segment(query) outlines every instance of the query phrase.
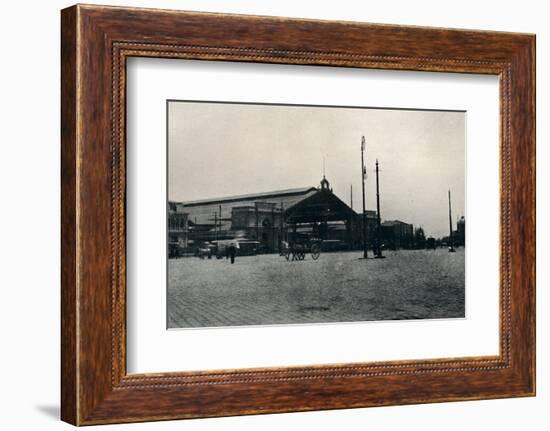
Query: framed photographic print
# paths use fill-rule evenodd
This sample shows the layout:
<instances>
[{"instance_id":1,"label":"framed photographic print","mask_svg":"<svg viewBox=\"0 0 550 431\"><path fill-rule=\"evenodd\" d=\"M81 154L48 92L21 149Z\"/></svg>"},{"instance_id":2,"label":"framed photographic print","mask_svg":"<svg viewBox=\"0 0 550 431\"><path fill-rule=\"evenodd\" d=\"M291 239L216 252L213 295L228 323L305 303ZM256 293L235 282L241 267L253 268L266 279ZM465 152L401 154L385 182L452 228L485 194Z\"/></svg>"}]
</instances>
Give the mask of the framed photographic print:
<instances>
[{"instance_id":1,"label":"framed photographic print","mask_svg":"<svg viewBox=\"0 0 550 431\"><path fill-rule=\"evenodd\" d=\"M535 395L535 39L534 35L79 5L62 10L62 420L81 425L527 396Z\"/></svg>"}]
</instances>

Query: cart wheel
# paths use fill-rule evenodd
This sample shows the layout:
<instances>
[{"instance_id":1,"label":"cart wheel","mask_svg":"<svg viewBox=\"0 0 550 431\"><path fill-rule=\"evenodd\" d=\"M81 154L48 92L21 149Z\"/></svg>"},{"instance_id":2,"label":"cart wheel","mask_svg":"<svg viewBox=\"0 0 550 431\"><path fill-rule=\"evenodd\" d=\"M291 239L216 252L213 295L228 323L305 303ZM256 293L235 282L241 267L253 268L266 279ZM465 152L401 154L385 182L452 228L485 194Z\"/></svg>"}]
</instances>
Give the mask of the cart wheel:
<instances>
[{"instance_id":1,"label":"cart wheel","mask_svg":"<svg viewBox=\"0 0 550 431\"><path fill-rule=\"evenodd\" d=\"M317 260L319 258L320 254L320 247L317 245L313 245L311 249L311 255L313 260Z\"/></svg>"}]
</instances>

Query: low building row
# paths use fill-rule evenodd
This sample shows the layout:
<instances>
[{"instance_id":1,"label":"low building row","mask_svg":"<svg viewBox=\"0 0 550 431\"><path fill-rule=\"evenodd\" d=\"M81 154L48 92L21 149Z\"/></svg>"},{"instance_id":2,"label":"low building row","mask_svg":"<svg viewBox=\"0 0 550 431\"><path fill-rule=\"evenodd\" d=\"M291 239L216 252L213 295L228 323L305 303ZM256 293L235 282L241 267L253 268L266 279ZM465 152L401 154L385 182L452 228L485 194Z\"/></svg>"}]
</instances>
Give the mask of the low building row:
<instances>
[{"instance_id":1,"label":"low building row","mask_svg":"<svg viewBox=\"0 0 550 431\"><path fill-rule=\"evenodd\" d=\"M168 203L168 241L170 254L194 253L202 246L234 241L253 244L251 248L258 252L272 253L281 251L283 242L291 242L309 238L318 238L323 240L324 250L351 249L359 249L363 247L363 217L357 213L334 193L327 179L323 177L318 187L309 187L213 199ZM388 248L411 248L414 242L413 225L397 220L388 220L381 223L379 229L376 211L366 210L365 214L368 247L374 247L380 240Z\"/></svg>"}]
</instances>

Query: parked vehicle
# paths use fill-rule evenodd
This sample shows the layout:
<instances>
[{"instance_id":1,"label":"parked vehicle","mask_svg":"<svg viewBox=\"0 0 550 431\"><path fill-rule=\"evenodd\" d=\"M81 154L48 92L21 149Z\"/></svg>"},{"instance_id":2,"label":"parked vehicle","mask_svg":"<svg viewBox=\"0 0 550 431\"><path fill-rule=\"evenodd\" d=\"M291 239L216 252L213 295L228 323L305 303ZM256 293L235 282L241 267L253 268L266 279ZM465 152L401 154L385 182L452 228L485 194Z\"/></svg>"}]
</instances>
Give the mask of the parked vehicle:
<instances>
[{"instance_id":1,"label":"parked vehicle","mask_svg":"<svg viewBox=\"0 0 550 431\"><path fill-rule=\"evenodd\" d=\"M247 240L238 241L238 243L237 256L247 256L256 255L259 253L261 244L259 241Z\"/></svg>"},{"instance_id":2,"label":"parked vehicle","mask_svg":"<svg viewBox=\"0 0 550 431\"><path fill-rule=\"evenodd\" d=\"M208 242L204 242L198 246L195 251L195 256L199 257L200 259L204 259L205 257L209 259L211 259L212 255L216 255L216 247L215 245Z\"/></svg>"}]
</instances>

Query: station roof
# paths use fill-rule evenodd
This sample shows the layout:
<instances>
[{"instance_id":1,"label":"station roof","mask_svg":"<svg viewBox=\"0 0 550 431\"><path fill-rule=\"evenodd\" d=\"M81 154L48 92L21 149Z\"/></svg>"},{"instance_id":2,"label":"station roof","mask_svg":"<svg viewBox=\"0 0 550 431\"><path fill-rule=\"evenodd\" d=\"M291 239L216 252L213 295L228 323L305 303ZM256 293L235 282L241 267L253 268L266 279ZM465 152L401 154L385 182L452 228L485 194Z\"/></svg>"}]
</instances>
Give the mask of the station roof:
<instances>
[{"instance_id":1,"label":"station roof","mask_svg":"<svg viewBox=\"0 0 550 431\"><path fill-rule=\"evenodd\" d=\"M398 220L389 220L382 222L383 227L384 226L396 226L400 225L411 226L411 224Z\"/></svg>"},{"instance_id":2,"label":"station roof","mask_svg":"<svg viewBox=\"0 0 550 431\"><path fill-rule=\"evenodd\" d=\"M225 203L237 201L241 202L248 201L267 201L275 199L276 201L280 201L280 198L288 198L294 196L298 196L317 191L317 188L313 187L303 187L301 188L296 188L265 192L264 192L217 198L205 199L181 202L187 207L190 207L200 205Z\"/></svg>"},{"instance_id":3,"label":"station roof","mask_svg":"<svg viewBox=\"0 0 550 431\"><path fill-rule=\"evenodd\" d=\"M225 197L181 202L183 206L183 211L189 214L189 220L194 223L201 224L214 224L215 213L219 216L220 207L221 207L222 229L227 228L231 224L230 220L233 207L252 206L256 202L273 203L277 209L283 208L285 211L307 198L314 195L320 190L315 187L304 187L302 188L297 188Z\"/></svg>"}]
</instances>

